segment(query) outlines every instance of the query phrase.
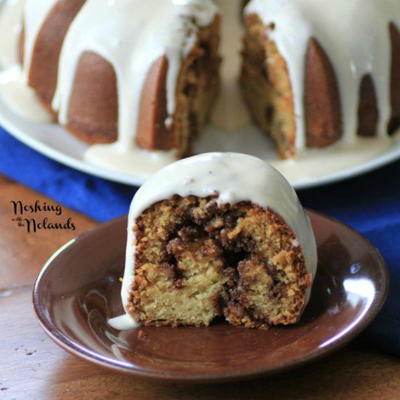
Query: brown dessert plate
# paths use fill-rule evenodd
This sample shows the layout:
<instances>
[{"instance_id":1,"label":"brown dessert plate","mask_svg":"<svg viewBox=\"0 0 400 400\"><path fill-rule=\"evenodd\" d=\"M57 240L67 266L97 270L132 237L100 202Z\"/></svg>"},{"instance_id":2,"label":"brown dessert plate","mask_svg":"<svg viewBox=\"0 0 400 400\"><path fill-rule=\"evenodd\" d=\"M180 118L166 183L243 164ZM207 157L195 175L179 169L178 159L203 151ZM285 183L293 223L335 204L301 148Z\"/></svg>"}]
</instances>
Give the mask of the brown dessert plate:
<instances>
[{"instance_id":1,"label":"brown dessert plate","mask_svg":"<svg viewBox=\"0 0 400 400\"><path fill-rule=\"evenodd\" d=\"M288 327L275 327L268 330L255 330L233 327L223 322L216 323L209 328L140 328L119 332L108 325L107 320L122 313L120 297L120 278L123 274L126 236L126 216L99 226L68 243L52 256L38 277L34 286L33 299L34 308L45 331L56 343L69 352L89 361L113 370L138 376L162 380L200 382L238 380L273 374L309 363L333 352L354 338L373 320L385 301L388 287L388 275L385 263L378 251L363 237L348 227L326 216L309 211L318 244L319 267L310 302L298 324Z\"/></svg>"}]
</instances>

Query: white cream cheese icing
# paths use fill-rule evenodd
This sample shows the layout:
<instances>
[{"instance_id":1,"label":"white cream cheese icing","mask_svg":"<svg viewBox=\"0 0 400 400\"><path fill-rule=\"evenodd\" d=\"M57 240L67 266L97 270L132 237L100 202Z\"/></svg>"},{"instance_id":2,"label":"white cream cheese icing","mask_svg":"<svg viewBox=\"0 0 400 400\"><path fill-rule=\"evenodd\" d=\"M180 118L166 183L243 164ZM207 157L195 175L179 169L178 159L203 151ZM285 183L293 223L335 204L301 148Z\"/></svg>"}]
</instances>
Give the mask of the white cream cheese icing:
<instances>
[{"instance_id":1,"label":"white cream cheese icing","mask_svg":"<svg viewBox=\"0 0 400 400\"><path fill-rule=\"evenodd\" d=\"M18 53L18 48L17 44L22 30L22 19L25 0L9 0L1 2L0 13L0 63L2 68L6 68L17 64L19 60Z\"/></svg>"},{"instance_id":2,"label":"white cream cheese icing","mask_svg":"<svg viewBox=\"0 0 400 400\"><path fill-rule=\"evenodd\" d=\"M0 74L0 94L9 107L18 114L18 115L31 121L42 123L52 123L52 117L49 112L45 109L37 99L35 91L24 83L20 78L21 76L21 69L19 65L15 65L8 68Z\"/></svg>"},{"instance_id":3,"label":"white cream cheese icing","mask_svg":"<svg viewBox=\"0 0 400 400\"><path fill-rule=\"evenodd\" d=\"M122 302L126 311L128 305L129 295L134 279L135 237L133 229L137 218L149 207L156 202L178 195L184 197L191 195L205 197L216 194L218 204L233 204L243 201L250 201L264 208L270 208L282 217L293 232L304 255L307 270L314 277L316 273L317 263L316 243L310 222L303 209L294 190L282 175L270 165L255 157L238 153L206 153L178 161L165 167L154 175L138 190L131 204L128 220L128 232L125 269L121 293ZM111 325L117 328L121 328L120 319L109 320ZM123 316L124 328L136 326L134 319L129 327L126 323L127 317Z\"/></svg>"},{"instance_id":4,"label":"white cream cheese icing","mask_svg":"<svg viewBox=\"0 0 400 400\"><path fill-rule=\"evenodd\" d=\"M337 77L342 106L343 134L342 142L353 143L357 141L357 131L359 96L359 90L362 78L366 75L371 75L375 86L379 113L378 136L386 136L388 122L391 116L390 89L391 48L390 44L389 25L392 22L400 28L400 6L397 0L252 0L245 10L246 14L257 14L265 25L274 24L274 30L268 30L268 37L275 42L280 52L287 63L294 97L296 120L296 145L299 152L305 148L305 121L304 98L305 57L310 38L316 38L329 56Z\"/></svg>"}]
</instances>

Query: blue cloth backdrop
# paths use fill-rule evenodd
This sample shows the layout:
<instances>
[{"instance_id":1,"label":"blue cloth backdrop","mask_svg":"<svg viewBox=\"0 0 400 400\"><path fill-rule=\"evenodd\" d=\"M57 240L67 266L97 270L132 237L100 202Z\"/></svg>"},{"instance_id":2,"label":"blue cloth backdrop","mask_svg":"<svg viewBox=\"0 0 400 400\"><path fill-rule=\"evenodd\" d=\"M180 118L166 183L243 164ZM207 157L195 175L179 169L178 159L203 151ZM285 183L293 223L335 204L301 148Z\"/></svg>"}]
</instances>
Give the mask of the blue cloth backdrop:
<instances>
[{"instance_id":1,"label":"blue cloth backdrop","mask_svg":"<svg viewBox=\"0 0 400 400\"><path fill-rule=\"evenodd\" d=\"M328 214L351 226L366 236L381 252L389 266L391 277L391 286L388 300L383 310L374 322L360 338L369 345L400 356L400 186L398 182L400 175L400 161L363 176L332 185L302 191L298 194L304 206ZM0 173L52 198L63 205L74 209L99 221L105 221L126 214L136 188L114 183L79 172L51 160L22 144L0 128Z\"/></svg>"}]
</instances>

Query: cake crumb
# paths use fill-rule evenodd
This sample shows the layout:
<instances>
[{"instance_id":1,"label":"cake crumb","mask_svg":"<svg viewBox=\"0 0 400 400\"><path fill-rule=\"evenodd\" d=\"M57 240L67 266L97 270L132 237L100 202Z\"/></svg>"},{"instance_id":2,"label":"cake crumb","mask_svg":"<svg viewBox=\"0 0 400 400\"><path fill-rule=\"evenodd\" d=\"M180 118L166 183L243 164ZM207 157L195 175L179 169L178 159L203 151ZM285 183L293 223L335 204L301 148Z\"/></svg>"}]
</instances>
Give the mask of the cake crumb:
<instances>
[{"instance_id":1,"label":"cake crumb","mask_svg":"<svg viewBox=\"0 0 400 400\"><path fill-rule=\"evenodd\" d=\"M139 340L143 340L147 339L147 336L145 332L144 333L144 329L143 331L142 329L138 331L137 337Z\"/></svg>"}]
</instances>

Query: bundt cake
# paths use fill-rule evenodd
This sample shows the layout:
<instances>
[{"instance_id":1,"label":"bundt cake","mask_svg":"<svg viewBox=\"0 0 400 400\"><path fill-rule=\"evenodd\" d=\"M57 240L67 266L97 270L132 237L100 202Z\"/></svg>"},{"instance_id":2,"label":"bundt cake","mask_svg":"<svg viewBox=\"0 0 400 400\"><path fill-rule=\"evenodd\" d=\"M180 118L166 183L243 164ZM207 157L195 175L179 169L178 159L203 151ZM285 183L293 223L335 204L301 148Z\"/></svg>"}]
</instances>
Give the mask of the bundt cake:
<instances>
[{"instance_id":1,"label":"bundt cake","mask_svg":"<svg viewBox=\"0 0 400 400\"><path fill-rule=\"evenodd\" d=\"M269 165L255 157L237 153L206 153L173 163L158 172L141 187L134 197L129 214L127 252L122 291L122 302L129 318L133 321L150 326L177 326L181 325L208 326L216 317L224 317L230 324L252 328L266 328L273 325L295 323L299 318L308 300L317 264L316 245L312 229L293 189L281 174ZM109 321L112 326L120 327L121 316Z\"/></svg>"},{"instance_id":2,"label":"bundt cake","mask_svg":"<svg viewBox=\"0 0 400 400\"><path fill-rule=\"evenodd\" d=\"M393 133L400 125L400 3L395 0L251 0L245 9L245 32L241 81L244 95L255 122L266 132L274 138L281 158L289 158L306 148L326 147L339 141L354 142L358 136L383 136Z\"/></svg>"},{"instance_id":3,"label":"bundt cake","mask_svg":"<svg viewBox=\"0 0 400 400\"><path fill-rule=\"evenodd\" d=\"M273 139L281 159L294 158L308 149L328 147L336 143L356 147L366 137L388 138L400 126L400 4L397 0L241 0L19 0L24 3L23 30L19 40L20 56L26 80L42 103L61 124L85 142L104 146L91 146L85 153L86 160L103 164L110 152L116 150L112 162L144 164L147 158L152 162L151 172L168 163L191 152L191 143L207 121L219 86L219 53L220 19L219 5L236 7L238 12L222 12L222 19L243 18L244 31L240 82L245 100L256 124ZM231 33L228 28L224 33L224 53ZM238 112L234 110L225 112L222 119L227 119ZM236 95L236 90L226 91L224 98ZM240 101L223 103L240 105ZM134 155L123 159L123 154Z\"/></svg>"},{"instance_id":4,"label":"bundt cake","mask_svg":"<svg viewBox=\"0 0 400 400\"><path fill-rule=\"evenodd\" d=\"M60 123L82 140L90 144L101 143L116 143L125 149L139 148L150 150L173 150L179 158L188 151L191 140L206 122L218 87L218 71L220 60L218 54L219 32L219 18L216 6L211 0L121 0L116 1L94 0L26 0L23 29L20 46L24 72L29 86L33 88L42 103Z\"/></svg>"}]
</instances>

